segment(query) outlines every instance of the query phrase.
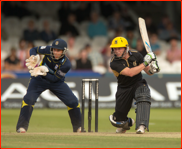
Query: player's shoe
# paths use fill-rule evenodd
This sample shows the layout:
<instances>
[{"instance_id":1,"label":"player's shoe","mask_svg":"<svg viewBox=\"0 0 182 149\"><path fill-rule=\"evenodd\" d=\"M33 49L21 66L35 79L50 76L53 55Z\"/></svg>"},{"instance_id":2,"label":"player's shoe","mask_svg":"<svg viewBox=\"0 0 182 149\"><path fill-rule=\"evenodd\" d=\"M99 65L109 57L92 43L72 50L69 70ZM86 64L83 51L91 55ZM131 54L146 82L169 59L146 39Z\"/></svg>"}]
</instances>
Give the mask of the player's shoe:
<instances>
[{"instance_id":1,"label":"player's shoe","mask_svg":"<svg viewBox=\"0 0 182 149\"><path fill-rule=\"evenodd\" d=\"M140 125L136 132L138 134L144 134L145 132L145 126L144 125Z\"/></svg>"},{"instance_id":2,"label":"player's shoe","mask_svg":"<svg viewBox=\"0 0 182 149\"><path fill-rule=\"evenodd\" d=\"M81 128L80 126L77 130L77 132L81 132ZM86 132L85 128L83 132Z\"/></svg>"},{"instance_id":3,"label":"player's shoe","mask_svg":"<svg viewBox=\"0 0 182 149\"><path fill-rule=\"evenodd\" d=\"M77 132L81 132L81 128L80 126L77 130Z\"/></svg>"},{"instance_id":4,"label":"player's shoe","mask_svg":"<svg viewBox=\"0 0 182 149\"><path fill-rule=\"evenodd\" d=\"M116 131L116 133L125 133L127 131L125 129L121 128L117 128Z\"/></svg>"},{"instance_id":5,"label":"player's shoe","mask_svg":"<svg viewBox=\"0 0 182 149\"><path fill-rule=\"evenodd\" d=\"M24 128L20 127L17 131L17 133L26 133L26 130Z\"/></svg>"},{"instance_id":6,"label":"player's shoe","mask_svg":"<svg viewBox=\"0 0 182 149\"><path fill-rule=\"evenodd\" d=\"M116 131L116 133L125 133L126 131L126 129L121 128L117 128ZM134 119L130 119L132 120L132 125L131 128L133 126L135 122Z\"/></svg>"}]
</instances>

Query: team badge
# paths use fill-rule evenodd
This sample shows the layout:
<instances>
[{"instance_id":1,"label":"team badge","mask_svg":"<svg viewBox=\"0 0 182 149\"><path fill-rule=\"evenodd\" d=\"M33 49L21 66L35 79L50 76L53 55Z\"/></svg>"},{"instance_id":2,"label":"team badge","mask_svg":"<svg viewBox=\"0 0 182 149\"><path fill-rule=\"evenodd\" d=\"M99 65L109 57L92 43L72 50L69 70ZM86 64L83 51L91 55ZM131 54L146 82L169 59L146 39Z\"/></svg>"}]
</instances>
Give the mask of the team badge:
<instances>
[{"instance_id":1,"label":"team badge","mask_svg":"<svg viewBox=\"0 0 182 149\"><path fill-rule=\"evenodd\" d=\"M115 44L117 44L117 40L115 40Z\"/></svg>"},{"instance_id":2,"label":"team badge","mask_svg":"<svg viewBox=\"0 0 182 149\"><path fill-rule=\"evenodd\" d=\"M54 68L56 70L58 67L57 63Z\"/></svg>"},{"instance_id":3,"label":"team badge","mask_svg":"<svg viewBox=\"0 0 182 149\"><path fill-rule=\"evenodd\" d=\"M59 41L57 41L56 40L55 45L58 45L59 43Z\"/></svg>"},{"instance_id":4,"label":"team badge","mask_svg":"<svg viewBox=\"0 0 182 149\"><path fill-rule=\"evenodd\" d=\"M133 63L133 66L137 66L137 64L135 60Z\"/></svg>"}]
</instances>

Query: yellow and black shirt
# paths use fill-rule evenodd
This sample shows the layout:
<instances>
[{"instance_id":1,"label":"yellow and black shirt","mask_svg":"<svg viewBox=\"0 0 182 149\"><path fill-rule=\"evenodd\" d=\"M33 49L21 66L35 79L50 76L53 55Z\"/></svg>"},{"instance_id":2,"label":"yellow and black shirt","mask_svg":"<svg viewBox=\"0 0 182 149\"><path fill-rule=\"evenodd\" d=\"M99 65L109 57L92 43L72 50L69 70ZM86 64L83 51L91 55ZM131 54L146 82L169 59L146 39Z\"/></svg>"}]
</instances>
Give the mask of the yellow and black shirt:
<instances>
[{"instance_id":1,"label":"yellow and black shirt","mask_svg":"<svg viewBox=\"0 0 182 149\"><path fill-rule=\"evenodd\" d=\"M141 64L142 62L143 64L143 57L139 52L135 51L129 51L129 53L130 57L126 60L121 58L121 59L116 58L115 56L111 58L110 66L114 74L117 78L118 82L118 86L121 87L128 87L132 86L137 82L141 80L142 80L142 76L141 72L138 74L132 77L127 76L123 75L120 74L120 72L124 70L126 67L131 68L135 67Z\"/></svg>"}]
</instances>

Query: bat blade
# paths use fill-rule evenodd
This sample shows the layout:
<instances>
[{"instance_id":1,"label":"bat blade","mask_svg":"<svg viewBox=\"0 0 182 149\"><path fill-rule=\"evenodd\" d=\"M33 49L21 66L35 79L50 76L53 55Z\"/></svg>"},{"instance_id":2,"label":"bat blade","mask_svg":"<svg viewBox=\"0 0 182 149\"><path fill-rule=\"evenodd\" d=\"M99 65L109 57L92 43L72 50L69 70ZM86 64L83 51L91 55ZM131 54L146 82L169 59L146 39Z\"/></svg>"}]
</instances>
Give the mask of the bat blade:
<instances>
[{"instance_id":1,"label":"bat blade","mask_svg":"<svg viewBox=\"0 0 182 149\"><path fill-rule=\"evenodd\" d=\"M139 17L138 20L139 24L139 28L140 32L144 45L147 52L147 53L152 52L152 51L149 40L147 31L145 21L143 18Z\"/></svg>"}]
</instances>

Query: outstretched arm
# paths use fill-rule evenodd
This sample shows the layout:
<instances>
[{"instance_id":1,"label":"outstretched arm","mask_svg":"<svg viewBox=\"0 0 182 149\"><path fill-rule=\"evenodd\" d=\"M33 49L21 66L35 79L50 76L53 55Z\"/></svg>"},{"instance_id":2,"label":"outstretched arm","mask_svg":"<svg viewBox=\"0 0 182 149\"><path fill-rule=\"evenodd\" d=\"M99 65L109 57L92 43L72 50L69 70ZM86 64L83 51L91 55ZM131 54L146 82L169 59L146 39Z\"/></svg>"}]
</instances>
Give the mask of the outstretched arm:
<instances>
[{"instance_id":1,"label":"outstretched arm","mask_svg":"<svg viewBox=\"0 0 182 149\"><path fill-rule=\"evenodd\" d=\"M136 75L142 71L145 67L145 66L143 63L138 66L131 68L126 67L126 68L121 71L120 74L123 75L132 77Z\"/></svg>"},{"instance_id":2,"label":"outstretched arm","mask_svg":"<svg viewBox=\"0 0 182 149\"><path fill-rule=\"evenodd\" d=\"M157 60L153 61L152 61L148 70L144 71L149 75L153 75L154 73L158 73L160 70Z\"/></svg>"},{"instance_id":3,"label":"outstretched arm","mask_svg":"<svg viewBox=\"0 0 182 149\"><path fill-rule=\"evenodd\" d=\"M154 75L149 72L150 68L150 66L148 66L144 68L145 73L151 76L152 75Z\"/></svg>"},{"instance_id":4,"label":"outstretched arm","mask_svg":"<svg viewBox=\"0 0 182 149\"><path fill-rule=\"evenodd\" d=\"M38 63L40 59L40 57L37 53L37 55L32 55L27 59L26 60L26 65L30 71L31 70L34 69L34 68Z\"/></svg>"},{"instance_id":5,"label":"outstretched arm","mask_svg":"<svg viewBox=\"0 0 182 149\"><path fill-rule=\"evenodd\" d=\"M152 61L156 59L156 57L154 53L152 52L148 53L144 58L144 62L138 66L131 68L126 67L126 68L121 71L120 74L127 76L133 77L134 76L141 72L143 69L148 70L149 68L149 66L148 66Z\"/></svg>"},{"instance_id":6,"label":"outstretched arm","mask_svg":"<svg viewBox=\"0 0 182 149\"><path fill-rule=\"evenodd\" d=\"M49 55L50 53L50 46L38 46L40 47L35 47L31 49L30 50L30 56L27 60L26 58L26 65L30 71L31 70L34 69L37 64L38 64L40 60L40 56L38 55Z\"/></svg>"}]
</instances>

